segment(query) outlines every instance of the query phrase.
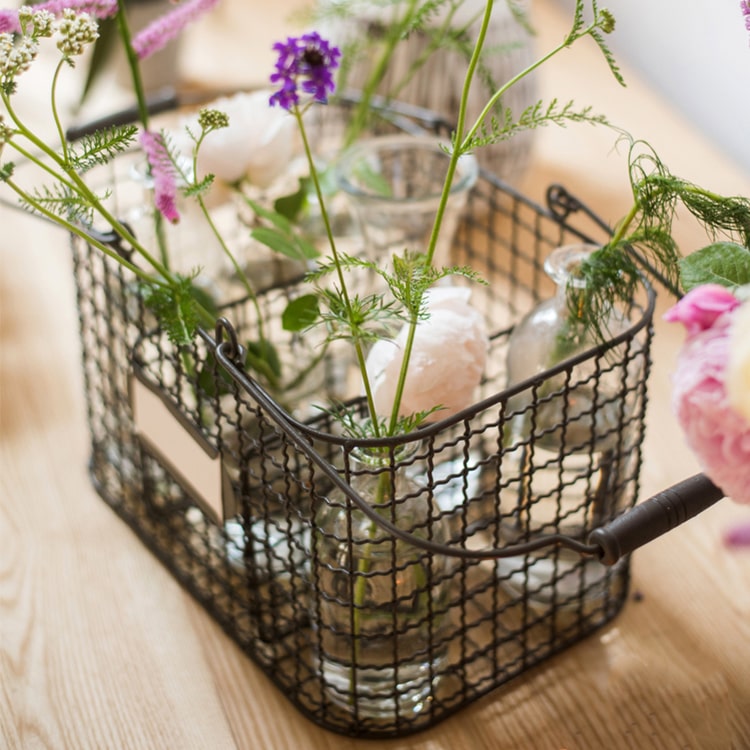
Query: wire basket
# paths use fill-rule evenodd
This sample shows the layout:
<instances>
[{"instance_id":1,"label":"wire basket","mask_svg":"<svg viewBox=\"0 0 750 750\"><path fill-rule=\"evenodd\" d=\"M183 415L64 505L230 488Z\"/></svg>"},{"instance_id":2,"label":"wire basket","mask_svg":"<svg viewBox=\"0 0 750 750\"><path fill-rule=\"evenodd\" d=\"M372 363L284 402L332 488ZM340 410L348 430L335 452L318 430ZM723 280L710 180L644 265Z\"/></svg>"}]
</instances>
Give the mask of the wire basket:
<instances>
[{"instance_id":1,"label":"wire basket","mask_svg":"<svg viewBox=\"0 0 750 750\"><path fill-rule=\"evenodd\" d=\"M472 192L453 249L453 262L480 270L489 285L473 288L473 304L484 313L492 332L489 365L475 406L404 437L377 442L344 438L331 414L301 407L341 396L346 366L336 349L320 362L308 392L297 395L295 411L285 407L246 373L241 364L242 345L258 323L255 308L241 299L226 306L214 332L202 331L192 346L179 352L144 311L129 273L80 240L73 240L91 445L91 477L100 495L304 715L323 727L348 735L391 738L427 728L595 631L618 614L628 596L628 555L611 567L551 541L564 536L584 551L589 532L633 507L638 496L654 296L647 283L629 311L630 327L616 339L508 389L505 362L510 332L523 314L553 291L543 271L543 260L556 246L588 239L567 220L587 213L559 187L550 191L552 209L540 207L485 172ZM569 403L582 386L577 374L583 366L589 388L606 376L621 383L615 400L596 397L585 411L559 411L554 451L539 415L552 404ZM260 310L269 329L304 284L299 280L273 286L260 295ZM311 337L287 334L277 344L290 362L305 360L317 344ZM390 119L398 127L435 129L439 124L409 110ZM374 482L388 488L387 503L377 505L364 489ZM576 442L576 424L585 424L589 439ZM530 426L520 438L513 432L521 417ZM572 492L582 499L572 506L565 500ZM124 170L114 175L115 196Z\"/></svg>"}]
</instances>

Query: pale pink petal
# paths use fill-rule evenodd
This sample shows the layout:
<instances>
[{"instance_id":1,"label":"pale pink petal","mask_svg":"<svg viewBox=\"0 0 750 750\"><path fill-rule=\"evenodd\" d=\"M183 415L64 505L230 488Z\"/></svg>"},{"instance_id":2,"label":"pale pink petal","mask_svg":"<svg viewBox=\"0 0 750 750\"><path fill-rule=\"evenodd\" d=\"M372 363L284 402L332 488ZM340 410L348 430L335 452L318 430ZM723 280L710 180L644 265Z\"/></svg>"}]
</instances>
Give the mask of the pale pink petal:
<instances>
[{"instance_id":1,"label":"pale pink petal","mask_svg":"<svg viewBox=\"0 0 750 750\"><path fill-rule=\"evenodd\" d=\"M694 288L665 313L664 319L670 322L680 322L684 324L689 336L711 327L716 319L725 312L731 311L740 304L736 297L726 288L717 284L706 284Z\"/></svg>"},{"instance_id":2,"label":"pale pink petal","mask_svg":"<svg viewBox=\"0 0 750 750\"><path fill-rule=\"evenodd\" d=\"M678 317L688 328L688 336L680 352L673 378L673 402L676 415L685 435L687 443L698 459L704 471L729 497L739 502L750 503L750 422L729 403L726 388L726 370L730 347L730 333L733 321L733 312L724 312L713 318L712 324L704 326L706 318L689 311L684 317ZM699 309L706 313L707 307L701 307L699 295ZM729 304L728 308L732 310L737 306Z\"/></svg>"}]
</instances>

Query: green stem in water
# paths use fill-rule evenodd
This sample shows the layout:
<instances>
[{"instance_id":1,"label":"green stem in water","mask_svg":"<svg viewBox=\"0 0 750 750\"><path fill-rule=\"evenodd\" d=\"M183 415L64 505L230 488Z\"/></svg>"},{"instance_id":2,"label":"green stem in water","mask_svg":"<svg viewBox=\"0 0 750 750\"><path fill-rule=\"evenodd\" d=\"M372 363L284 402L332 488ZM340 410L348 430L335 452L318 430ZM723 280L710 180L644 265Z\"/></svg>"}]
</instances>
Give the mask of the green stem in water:
<instances>
[{"instance_id":1,"label":"green stem in water","mask_svg":"<svg viewBox=\"0 0 750 750\"><path fill-rule=\"evenodd\" d=\"M371 569L372 561L372 542L378 530L378 524L372 519L367 532L368 543L362 548L362 553L357 563L357 573L353 593L352 629L353 653L352 666L350 676L350 688L351 700L353 701L356 676L356 665L360 662L362 634L362 623L364 602L367 590L368 575ZM385 471L378 474L376 491L374 501L375 506L383 505L390 493L391 483L390 472Z\"/></svg>"}]
</instances>

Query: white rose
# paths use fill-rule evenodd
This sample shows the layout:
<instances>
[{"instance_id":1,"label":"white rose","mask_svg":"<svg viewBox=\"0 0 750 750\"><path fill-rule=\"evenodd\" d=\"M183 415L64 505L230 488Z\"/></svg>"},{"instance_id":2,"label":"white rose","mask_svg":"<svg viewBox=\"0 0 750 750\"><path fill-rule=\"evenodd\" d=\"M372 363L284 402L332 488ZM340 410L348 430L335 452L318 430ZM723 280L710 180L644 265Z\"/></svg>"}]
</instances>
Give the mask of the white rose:
<instances>
[{"instance_id":1,"label":"white rose","mask_svg":"<svg viewBox=\"0 0 750 750\"><path fill-rule=\"evenodd\" d=\"M726 370L726 386L728 399L732 407L750 422L750 301L746 301L734 311L730 332L730 340L729 357Z\"/></svg>"},{"instance_id":2,"label":"white rose","mask_svg":"<svg viewBox=\"0 0 750 750\"><path fill-rule=\"evenodd\" d=\"M270 91L259 91L251 93L241 93L218 99L206 106L227 113L230 126L209 133L204 140L199 151L198 166L200 174L214 174L217 180L229 183L245 178L258 187L265 188L286 169L293 155L295 139L295 121L284 109L269 106ZM186 125L194 135L198 136L200 130L196 115L182 121L182 131ZM192 153L193 142L178 134L178 144L185 153Z\"/></svg>"},{"instance_id":3,"label":"white rose","mask_svg":"<svg viewBox=\"0 0 750 750\"><path fill-rule=\"evenodd\" d=\"M451 415L473 404L475 391L485 369L489 340L483 316L469 304L470 289L456 287L436 287L428 291L427 306L429 317L418 324L400 408L400 415L406 415L440 406L444 407L436 414L440 419ZM408 330L405 325L394 339L378 341L372 348L366 362L366 368L371 381L376 410L382 417L390 414L394 398Z\"/></svg>"}]
</instances>

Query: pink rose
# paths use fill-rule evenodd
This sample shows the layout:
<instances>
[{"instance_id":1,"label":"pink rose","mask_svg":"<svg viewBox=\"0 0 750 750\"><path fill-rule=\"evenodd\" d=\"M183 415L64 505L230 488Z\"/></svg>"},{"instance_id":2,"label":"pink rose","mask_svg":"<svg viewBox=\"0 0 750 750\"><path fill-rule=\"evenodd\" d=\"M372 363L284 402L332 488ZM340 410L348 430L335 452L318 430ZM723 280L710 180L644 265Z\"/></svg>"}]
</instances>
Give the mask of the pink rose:
<instances>
[{"instance_id":1,"label":"pink rose","mask_svg":"<svg viewBox=\"0 0 750 750\"><path fill-rule=\"evenodd\" d=\"M673 403L678 420L685 434L689 446L696 455L704 471L727 495L739 502L750 503L750 422L732 406L727 396L726 373L730 350L730 335L739 301L727 290L716 285L705 285L694 289L664 315L667 320L685 324L687 336L679 355L673 378Z\"/></svg>"}]
</instances>

